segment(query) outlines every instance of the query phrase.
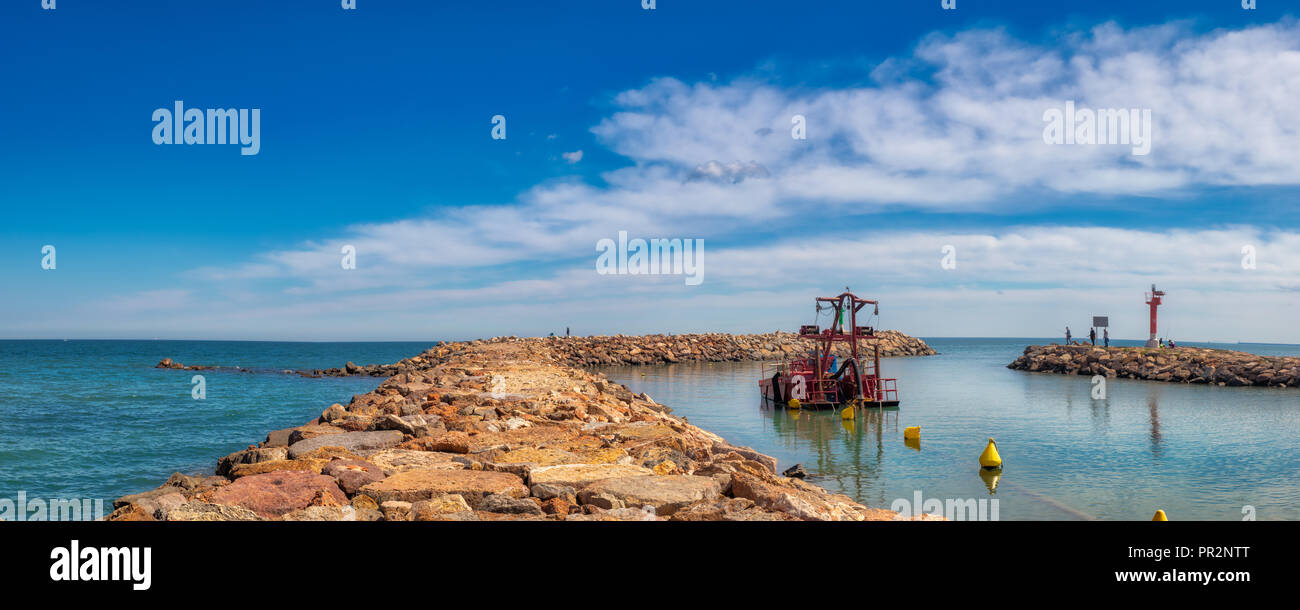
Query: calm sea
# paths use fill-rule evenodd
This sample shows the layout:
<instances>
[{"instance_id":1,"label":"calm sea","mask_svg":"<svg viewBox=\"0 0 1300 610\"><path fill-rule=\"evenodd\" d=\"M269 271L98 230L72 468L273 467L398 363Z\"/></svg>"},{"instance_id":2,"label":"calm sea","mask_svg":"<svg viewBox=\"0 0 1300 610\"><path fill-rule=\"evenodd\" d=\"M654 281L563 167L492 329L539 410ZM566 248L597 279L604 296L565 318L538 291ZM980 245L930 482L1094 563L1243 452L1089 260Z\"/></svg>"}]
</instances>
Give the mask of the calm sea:
<instances>
[{"instance_id":1,"label":"calm sea","mask_svg":"<svg viewBox=\"0 0 1300 610\"><path fill-rule=\"evenodd\" d=\"M0 499L16 500L21 490L30 498L89 499L110 499L156 487L173 472L211 473L218 458L264 439L267 431L305 423L334 402L347 402L352 395L373 390L383 379L362 377L310 379L271 371L336 367L350 360L360 364L394 362L427 349L432 343L310 343L194 341L46 341L0 340ZM263 372L162 370L152 367L165 356L186 364L252 367ZM193 399L191 380L196 373L205 377L206 400Z\"/></svg>"},{"instance_id":2,"label":"calm sea","mask_svg":"<svg viewBox=\"0 0 1300 610\"><path fill-rule=\"evenodd\" d=\"M778 458L783 467L802 462L814 482L885 508L920 491L924 499L998 499L1001 519L1147 519L1160 507L1173 519L1241 519L1248 505L1260 519L1300 519L1300 389L1216 388L1110 379L1107 400L1091 400L1088 377L1025 373L1004 368L1027 345L1049 339L928 339L940 356L885 360L884 373L899 379L902 407L846 424L835 413L791 413L760 409L756 385L759 363L690 364L603 369L614 378L669 405L699 426ZM261 440L269 430L302 424L328 406L377 387L380 378L303 378L274 371L334 367L350 360L361 364L394 362L425 350L431 343L307 343L174 341L0 341L0 499L15 499L21 490L30 498L112 498L157 487L171 472L210 473L217 458ZM1006 466L996 483L981 476L976 459L989 437L996 438ZM165 356L184 363L250 367L260 372L159 370L152 367ZM1269 355L1300 355L1300 346L1216 345ZM902 427L921 425L923 438L917 448L903 443ZM206 377L206 400L193 400L191 378L197 373Z\"/></svg>"},{"instance_id":3,"label":"calm sea","mask_svg":"<svg viewBox=\"0 0 1300 610\"><path fill-rule=\"evenodd\" d=\"M801 462L814 482L873 506L890 507L896 500L933 499L943 500L997 499L1002 520L1148 520L1158 508L1178 520L1241 520L1250 512L1258 519L1300 520L1300 389L1232 388L1109 379L1106 400L1092 400L1090 377L1029 373L1004 368L1027 346L1060 339L932 339L926 340L942 354L930 357L886 359L881 366L886 377L897 377L902 405L869 418L844 423L837 413L761 409L757 387L761 367L756 362L605 368L611 377L670 406L694 424L778 458L782 468ZM990 437L995 438L1005 465L1000 478L982 477L977 459ZM1223 345L1195 344L1272 355L1300 355L1300 345ZM901 437L903 427L922 426L921 442L910 448Z\"/></svg>"}]
</instances>

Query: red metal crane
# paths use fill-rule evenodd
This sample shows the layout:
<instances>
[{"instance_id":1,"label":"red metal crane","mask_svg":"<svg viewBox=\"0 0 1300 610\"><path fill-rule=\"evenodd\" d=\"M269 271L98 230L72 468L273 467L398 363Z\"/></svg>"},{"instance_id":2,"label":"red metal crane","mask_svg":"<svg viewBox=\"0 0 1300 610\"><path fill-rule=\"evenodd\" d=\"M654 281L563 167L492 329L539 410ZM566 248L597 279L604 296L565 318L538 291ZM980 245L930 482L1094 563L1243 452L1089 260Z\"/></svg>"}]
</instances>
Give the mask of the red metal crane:
<instances>
[{"instance_id":1,"label":"red metal crane","mask_svg":"<svg viewBox=\"0 0 1300 610\"><path fill-rule=\"evenodd\" d=\"M816 299L818 311L828 310L831 314L831 326L823 331L817 324L800 326L799 337L811 340L814 344L807 356L776 365L770 374L768 364L764 362L759 387L764 400L773 402L778 406L786 406L788 398L798 398L803 405L813 408L836 407L852 403L870 407L896 407L899 403L895 378L880 378L880 347L874 327L858 325L858 314L865 306L872 305L871 315L878 315L878 302L857 297L847 290L836 297L820 297ZM834 369L836 344L847 344L847 354L843 365ZM870 351L864 354L859 351L859 342L865 342Z\"/></svg>"},{"instance_id":2,"label":"red metal crane","mask_svg":"<svg viewBox=\"0 0 1300 610\"><path fill-rule=\"evenodd\" d=\"M1151 292L1146 295L1146 304L1148 304L1150 309L1150 335L1145 347L1156 347L1160 344L1157 339L1157 307L1162 304L1162 297L1167 293L1157 290L1155 284L1151 284Z\"/></svg>"}]
</instances>

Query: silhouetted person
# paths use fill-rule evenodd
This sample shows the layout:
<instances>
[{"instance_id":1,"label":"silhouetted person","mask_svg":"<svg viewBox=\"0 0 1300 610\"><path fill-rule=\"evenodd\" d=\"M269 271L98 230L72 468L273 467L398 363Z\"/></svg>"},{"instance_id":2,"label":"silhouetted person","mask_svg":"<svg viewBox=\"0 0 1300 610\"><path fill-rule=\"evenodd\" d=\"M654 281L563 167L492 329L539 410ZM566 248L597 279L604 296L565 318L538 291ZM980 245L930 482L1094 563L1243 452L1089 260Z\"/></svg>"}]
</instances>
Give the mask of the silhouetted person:
<instances>
[{"instance_id":1,"label":"silhouetted person","mask_svg":"<svg viewBox=\"0 0 1300 610\"><path fill-rule=\"evenodd\" d=\"M1095 347L1097 334L1096 336L1095 326L1094 328L1090 328L1090 334L1089 332L1090 341L1091 345Z\"/></svg>"},{"instance_id":2,"label":"silhouetted person","mask_svg":"<svg viewBox=\"0 0 1300 610\"><path fill-rule=\"evenodd\" d=\"M1067 326L1065 330L1065 341L1066 345L1070 345L1071 343L1071 332L1068 326Z\"/></svg>"},{"instance_id":3,"label":"silhouetted person","mask_svg":"<svg viewBox=\"0 0 1300 610\"><path fill-rule=\"evenodd\" d=\"M566 327L565 336L568 337L570 336L570 328L568 327Z\"/></svg>"}]
</instances>

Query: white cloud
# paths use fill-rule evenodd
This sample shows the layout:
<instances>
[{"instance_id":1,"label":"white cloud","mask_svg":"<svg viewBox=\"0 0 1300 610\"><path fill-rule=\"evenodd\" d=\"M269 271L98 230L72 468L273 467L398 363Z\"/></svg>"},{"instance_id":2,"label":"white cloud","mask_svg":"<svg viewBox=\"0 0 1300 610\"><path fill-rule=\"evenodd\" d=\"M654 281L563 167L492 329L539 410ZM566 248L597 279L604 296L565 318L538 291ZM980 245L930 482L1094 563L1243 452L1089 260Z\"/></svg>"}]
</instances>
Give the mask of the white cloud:
<instances>
[{"instance_id":1,"label":"white cloud","mask_svg":"<svg viewBox=\"0 0 1300 610\"><path fill-rule=\"evenodd\" d=\"M583 157L583 150L577 150L577 151L561 153L561 156L568 164L575 164L581 161Z\"/></svg>"},{"instance_id":2,"label":"white cloud","mask_svg":"<svg viewBox=\"0 0 1300 610\"><path fill-rule=\"evenodd\" d=\"M631 163L602 175L599 186L569 178L540 184L506 205L454 208L429 217L356 225L316 241L271 251L231 266L196 270L196 275L240 301L194 299L178 314L138 320L143 328L193 325L302 338L364 338L526 333L580 319L588 332L763 330L797 324L812 296L849 286L888 302L886 322L923 335L1045 335L1067 317L1109 312L1121 321L1151 281L1170 289L1170 322L1187 327L1186 337L1300 341L1300 327L1292 315L1300 273L1300 235L1253 226L1147 231L1100 227L1031 226L983 232L936 230L845 235L821 223L828 212L868 214L892 207L937 212L1003 212L1024 192L1174 196L1197 186L1300 185L1300 42L1300 26L1290 19L1279 24L1197 34L1179 24L1129 30L1111 24L1063 36L1050 47L1027 44L995 29L927 37L907 56L884 61L871 74L873 85L830 89L785 88L761 79L686 83L666 77L616 96L617 110L592 129L599 140ZM707 238L706 285L685 289L679 278L596 276L593 268L595 242L624 230L639 236ZM1135 158L1128 147L1053 146L1042 143L1043 111L1067 100L1084 107L1152 108L1155 140L1150 155ZM719 247L775 225L798 237L747 247ZM947 243L958 248L958 269L939 269L940 248ZM357 247L357 270L341 271L339 249L346 244ZM1240 248L1257 246L1258 269L1240 269ZM807 117L807 140L790 138L791 115ZM571 164L582 159L582 150L563 154Z\"/></svg>"}]
</instances>

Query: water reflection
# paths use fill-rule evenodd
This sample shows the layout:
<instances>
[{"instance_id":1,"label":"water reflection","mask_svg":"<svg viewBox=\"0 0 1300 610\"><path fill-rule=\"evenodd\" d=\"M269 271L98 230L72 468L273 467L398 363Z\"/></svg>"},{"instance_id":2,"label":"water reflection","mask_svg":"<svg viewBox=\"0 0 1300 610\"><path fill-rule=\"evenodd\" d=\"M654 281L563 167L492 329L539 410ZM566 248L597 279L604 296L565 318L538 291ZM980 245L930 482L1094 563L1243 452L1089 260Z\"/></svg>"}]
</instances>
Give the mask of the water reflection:
<instances>
[{"instance_id":1,"label":"water reflection","mask_svg":"<svg viewBox=\"0 0 1300 610\"><path fill-rule=\"evenodd\" d=\"M983 481L990 495L996 494L998 484L1000 480L1002 473L1001 469L990 469L980 468L979 475Z\"/></svg>"},{"instance_id":2,"label":"water reflection","mask_svg":"<svg viewBox=\"0 0 1300 610\"><path fill-rule=\"evenodd\" d=\"M1183 519L1240 519L1240 506L1250 503L1264 519L1300 519L1300 451L1300 389L1226 388L1107 379L1108 400L1092 400L1089 376L1028 373L1004 368L1023 350L1026 340L954 340L937 342L938 357L890 359L888 371L900 379L905 398L901 409L887 412L859 411L855 420L843 420L837 411L789 413L785 410L755 410L760 363L689 364L604 370L637 393L644 391L708 431L777 458L782 468L801 462L809 473L809 481L873 506L885 507L922 489L927 496L960 498L997 496L1002 502L1001 519L1146 519L1155 505ZM975 457L987 437L996 436L1014 470L971 477ZM1234 459L1246 466L1223 478L1217 448L1232 447ZM925 445L898 442L905 426L925 425ZM1232 425L1224 425L1224 408L1231 404Z\"/></svg>"},{"instance_id":3,"label":"water reflection","mask_svg":"<svg viewBox=\"0 0 1300 610\"><path fill-rule=\"evenodd\" d=\"M1147 398L1147 402L1150 430L1149 434L1152 456L1158 460L1162 455L1160 444L1161 438L1158 403L1159 403L1160 387L1153 386L1148 388Z\"/></svg>"},{"instance_id":4,"label":"water reflection","mask_svg":"<svg viewBox=\"0 0 1300 610\"><path fill-rule=\"evenodd\" d=\"M813 479L834 481L839 489L854 497L865 497L881 478L885 456L884 440L886 431L891 435L899 433L898 409L858 409L853 419L843 419L838 409L818 410L795 410L775 408L760 404L759 412L771 423L773 431L785 446L811 452L814 456L812 466L805 464Z\"/></svg>"}]
</instances>

